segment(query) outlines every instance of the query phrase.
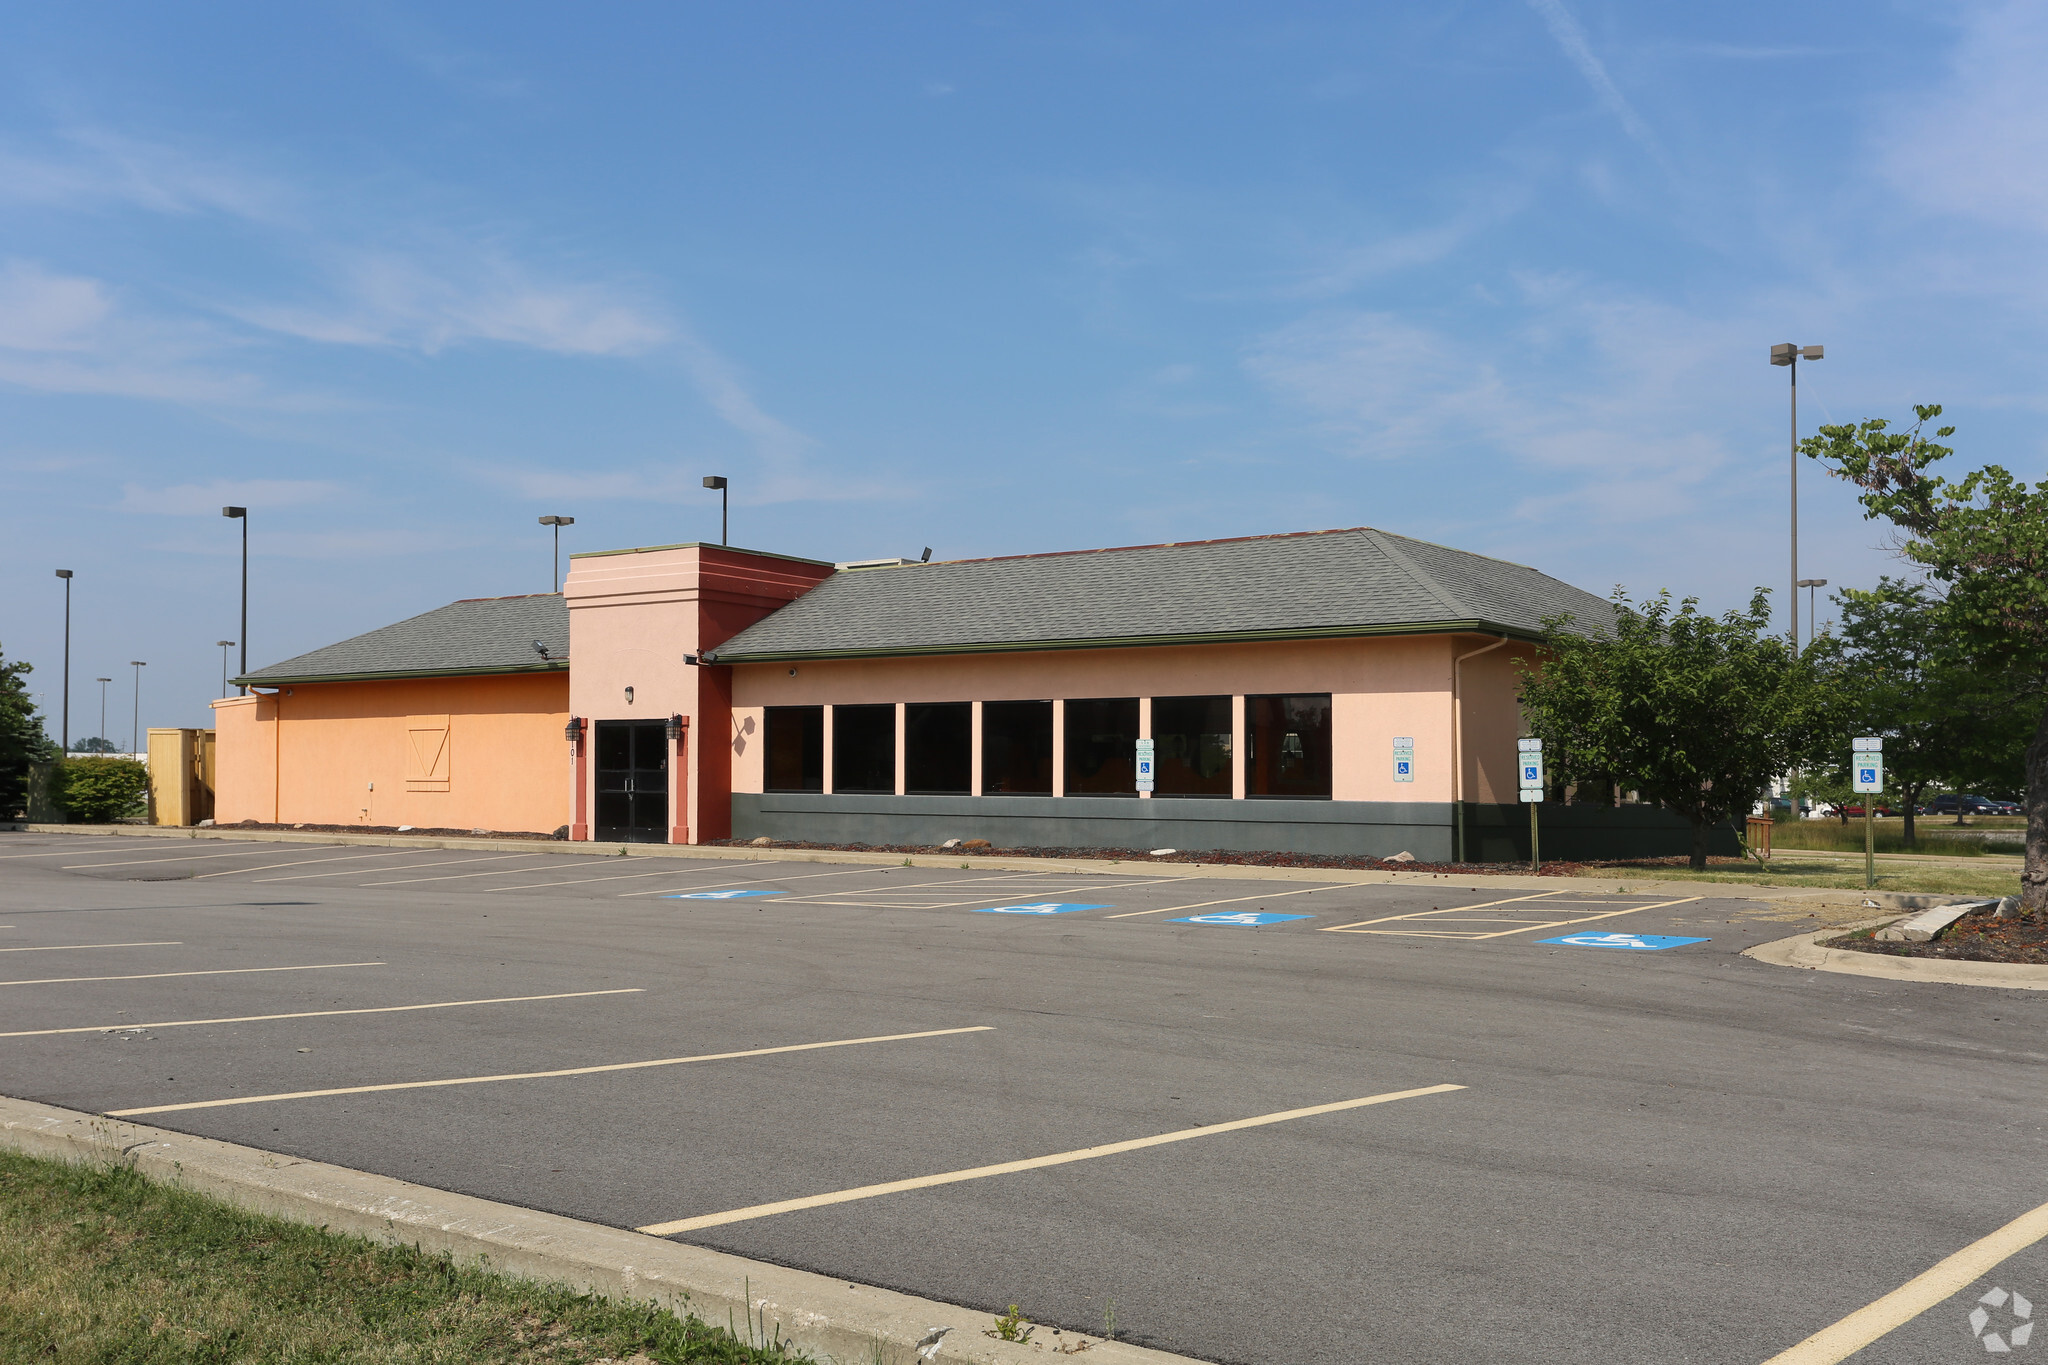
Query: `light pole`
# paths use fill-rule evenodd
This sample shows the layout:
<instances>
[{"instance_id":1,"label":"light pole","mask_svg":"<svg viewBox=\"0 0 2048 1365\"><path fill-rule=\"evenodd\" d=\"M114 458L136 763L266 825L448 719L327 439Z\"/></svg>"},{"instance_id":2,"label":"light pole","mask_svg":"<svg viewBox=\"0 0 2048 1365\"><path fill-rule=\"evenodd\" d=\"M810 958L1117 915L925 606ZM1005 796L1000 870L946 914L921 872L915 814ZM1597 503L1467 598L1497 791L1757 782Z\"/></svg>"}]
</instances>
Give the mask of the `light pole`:
<instances>
[{"instance_id":1,"label":"light pole","mask_svg":"<svg viewBox=\"0 0 2048 1365\"><path fill-rule=\"evenodd\" d=\"M1799 647L1799 630L1796 593L1799 584L1797 530L1798 523L1797 508L1798 431L1796 378L1798 361L1802 358L1817 361L1824 358L1824 348L1819 345L1797 346L1789 342L1771 347L1770 360L1773 365L1789 367L1791 400L1790 451L1790 578L1794 588L1788 599L1791 626L1790 637L1795 652Z\"/></svg>"},{"instance_id":2,"label":"light pole","mask_svg":"<svg viewBox=\"0 0 2048 1365\"><path fill-rule=\"evenodd\" d=\"M551 592L563 591L559 563L559 542L560 530L562 526L575 524L575 518L550 515L538 517L538 524L553 527L554 551L554 573L551 583Z\"/></svg>"},{"instance_id":3,"label":"light pole","mask_svg":"<svg viewBox=\"0 0 2048 1365\"><path fill-rule=\"evenodd\" d=\"M704 488L721 491L721 545L728 545L728 514L729 500L728 479L724 476L705 476L702 481Z\"/></svg>"},{"instance_id":4,"label":"light pole","mask_svg":"<svg viewBox=\"0 0 2048 1365\"><path fill-rule=\"evenodd\" d=\"M222 640L215 643L223 650L222 665L222 680L221 694L224 698L227 693L228 658L226 650L237 642L231 640Z\"/></svg>"},{"instance_id":5,"label":"light pole","mask_svg":"<svg viewBox=\"0 0 2048 1365\"><path fill-rule=\"evenodd\" d=\"M106 713L107 685L113 680L109 677L102 677L95 679L101 684L102 690L100 713L101 722L96 736L104 742L106 726Z\"/></svg>"},{"instance_id":6,"label":"light pole","mask_svg":"<svg viewBox=\"0 0 2048 1365\"><path fill-rule=\"evenodd\" d=\"M71 608L71 582L74 571L66 569L54 570L55 576L63 580L65 588L64 635L60 749L68 755L68 722Z\"/></svg>"},{"instance_id":7,"label":"light pole","mask_svg":"<svg viewBox=\"0 0 2048 1365\"><path fill-rule=\"evenodd\" d=\"M1795 587L1806 587L1809 591L1808 638L1810 644L1815 634L1817 626L1817 614L1815 606L1815 590L1819 587L1828 585L1828 579L1801 579L1796 581Z\"/></svg>"},{"instance_id":8,"label":"light pole","mask_svg":"<svg viewBox=\"0 0 2048 1365\"><path fill-rule=\"evenodd\" d=\"M247 676L247 649L248 575L248 528L247 509L243 507L229 506L222 508L222 516L240 520L242 525L241 609L240 632L240 666L238 671L241 676ZM242 686L241 693L246 696L247 686Z\"/></svg>"},{"instance_id":9,"label":"light pole","mask_svg":"<svg viewBox=\"0 0 2048 1365\"><path fill-rule=\"evenodd\" d=\"M134 697L134 710L131 726L131 743L129 753L133 754L140 751L136 747L140 738L139 715L140 669L146 665L146 661L129 661L135 670Z\"/></svg>"}]
</instances>

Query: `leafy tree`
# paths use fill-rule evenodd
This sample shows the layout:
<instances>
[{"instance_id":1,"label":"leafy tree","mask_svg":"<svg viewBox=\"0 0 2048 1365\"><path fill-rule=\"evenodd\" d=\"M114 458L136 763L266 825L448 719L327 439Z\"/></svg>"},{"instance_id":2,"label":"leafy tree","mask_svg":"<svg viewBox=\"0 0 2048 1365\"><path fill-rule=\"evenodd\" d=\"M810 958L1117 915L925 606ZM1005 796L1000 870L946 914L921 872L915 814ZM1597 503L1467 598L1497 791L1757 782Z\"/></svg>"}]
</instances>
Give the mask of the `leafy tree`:
<instances>
[{"instance_id":1,"label":"leafy tree","mask_svg":"<svg viewBox=\"0 0 2048 1365\"><path fill-rule=\"evenodd\" d=\"M86 737L71 742L71 753L116 753L120 751L118 746L111 741L102 737Z\"/></svg>"},{"instance_id":2,"label":"leafy tree","mask_svg":"<svg viewBox=\"0 0 2048 1365\"><path fill-rule=\"evenodd\" d=\"M1523 712L1533 733L1545 741L1546 765L1568 781L1611 779L1684 816L1693 826L1692 868L1705 868L1710 831L1750 812L1779 775L1820 751L1837 731L1841 709L1832 643L1824 639L1803 655L1769 631L1769 596L1759 588L1747 609L1716 617L1698 611L1696 599L1686 598L1674 609L1668 591L1637 604L1617 590L1613 628L1584 634L1567 615L1546 619L1545 650L1538 663L1521 665Z\"/></svg>"},{"instance_id":3,"label":"leafy tree","mask_svg":"<svg viewBox=\"0 0 2048 1365\"><path fill-rule=\"evenodd\" d=\"M2036 712L2032 736L2024 751L2027 827L2020 902L2023 913L2048 920L2048 481L2030 485L2000 466L1990 464L1955 481L1928 471L1954 451L1923 435L1923 429L1943 412L1939 405L1915 405L1916 424L1895 433L1884 419L1823 427L1800 448L1859 489L1867 519L1884 518L1905 533L1898 549L1945 589L1945 616L1957 648L1984 675L2015 674L2027 679ZM1945 441L1956 429L1944 425L1932 435Z\"/></svg>"},{"instance_id":4,"label":"leafy tree","mask_svg":"<svg viewBox=\"0 0 2048 1365\"><path fill-rule=\"evenodd\" d=\"M9 816L23 808L26 798L26 781L30 764L55 757L55 746L48 737L24 683L33 666L25 661L9 662L0 654L0 816Z\"/></svg>"},{"instance_id":5,"label":"leafy tree","mask_svg":"<svg viewBox=\"0 0 2048 1365\"><path fill-rule=\"evenodd\" d=\"M147 765L131 759L107 757L77 757L64 759L60 768L61 799L68 813L80 823L107 823L140 812L149 785Z\"/></svg>"},{"instance_id":6,"label":"leafy tree","mask_svg":"<svg viewBox=\"0 0 2048 1365\"><path fill-rule=\"evenodd\" d=\"M1846 666L1844 677L1857 733L1883 737L1886 778L1904 800L1904 843L1915 845L1915 809L1929 786L2008 788L2021 774L2020 757L2032 727L2030 679L2009 669L1985 671L1967 655L1948 619L1946 601L1927 585L1884 578L1873 591L1848 590L1838 595Z\"/></svg>"}]
</instances>

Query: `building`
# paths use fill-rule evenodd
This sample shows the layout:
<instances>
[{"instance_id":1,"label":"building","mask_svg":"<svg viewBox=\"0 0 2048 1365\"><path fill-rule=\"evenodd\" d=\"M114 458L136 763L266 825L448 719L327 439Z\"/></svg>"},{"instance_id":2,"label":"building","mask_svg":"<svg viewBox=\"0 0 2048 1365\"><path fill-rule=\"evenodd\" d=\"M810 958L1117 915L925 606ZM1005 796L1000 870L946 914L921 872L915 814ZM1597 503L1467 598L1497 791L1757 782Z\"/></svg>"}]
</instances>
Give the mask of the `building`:
<instances>
[{"instance_id":1,"label":"building","mask_svg":"<svg viewBox=\"0 0 2048 1365\"><path fill-rule=\"evenodd\" d=\"M853 566L697 543L574 555L563 594L463 601L247 675L252 695L218 702L220 820L556 832L576 840L697 843L727 838L917 844L983 837L1000 846L1175 847L1414 855L1426 861L1515 855L1516 679L1551 616L1601 624L1611 605L1537 570L1367 528L936 563L889 560ZM1605 810L1605 827L1627 828L1631 853L1683 830L1661 812ZM1143 791L1138 758L1148 741L1155 773Z\"/></svg>"}]
</instances>

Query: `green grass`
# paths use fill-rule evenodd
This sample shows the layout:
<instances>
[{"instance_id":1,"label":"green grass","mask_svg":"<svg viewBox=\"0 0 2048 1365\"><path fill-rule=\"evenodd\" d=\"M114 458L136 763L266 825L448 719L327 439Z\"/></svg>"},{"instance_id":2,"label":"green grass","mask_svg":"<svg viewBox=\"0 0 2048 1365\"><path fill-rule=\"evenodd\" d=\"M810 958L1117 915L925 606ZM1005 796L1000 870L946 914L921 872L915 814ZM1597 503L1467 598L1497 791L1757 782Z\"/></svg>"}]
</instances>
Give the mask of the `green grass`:
<instances>
[{"instance_id":1,"label":"green grass","mask_svg":"<svg viewBox=\"0 0 2048 1365\"><path fill-rule=\"evenodd\" d=\"M1873 831L1874 852L1883 853L1907 853L1921 856L1978 857L1987 853L2019 853L2019 843L2011 842L1987 849L1978 828L1957 831L1951 822L1936 824L1925 816L1916 821L1916 844L1909 848L1903 841L1903 822L1897 818L1876 820ZM1844 824L1837 820L1781 821L1774 824L1771 835L1773 849L1862 853L1866 830L1860 817Z\"/></svg>"},{"instance_id":2,"label":"green grass","mask_svg":"<svg viewBox=\"0 0 2048 1365\"><path fill-rule=\"evenodd\" d=\"M1864 865L1859 850L1855 857L1781 859L1768 866L1714 860L1703 873L1684 866L1658 862L1602 864L1581 874L1609 880L1623 874L1657 880L1739 883L1791 888L1864 889ZM2019 870L2010 866L1989 869L1964 865L1878 863L1874 889L1895 892L1945 894L1989 898L2019 894Z\"/></svg>"},{"instance_id":3,"label":"green grass","mask_svg":"<svg viewBox=\"0 0 2048 1365\"><path fill-rule=\"evenodd\" d=\"M0 1360L55 1365L468 1365L472 1362L577 1365L598 1361L763 1365L805 1358L750 1346L727 1331L650 1304L608 1300L456 1265L449 1256L391 1247L247 1213L189 1191L154 1182L123 1166L77 1167L0 1151Z\"/></svg>"}]
</instances>

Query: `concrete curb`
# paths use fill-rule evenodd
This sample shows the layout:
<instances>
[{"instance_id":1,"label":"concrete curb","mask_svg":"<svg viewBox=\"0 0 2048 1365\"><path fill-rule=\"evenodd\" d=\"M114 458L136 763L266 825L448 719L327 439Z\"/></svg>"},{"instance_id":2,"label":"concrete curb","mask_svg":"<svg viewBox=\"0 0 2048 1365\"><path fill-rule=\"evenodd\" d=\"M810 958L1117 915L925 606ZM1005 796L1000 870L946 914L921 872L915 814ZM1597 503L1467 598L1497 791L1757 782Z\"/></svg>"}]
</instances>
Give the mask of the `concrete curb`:
<instances>
[{"instance_id":1,"label":"concrete curb","mask_svg":"<svg viewBox=\"0 0 2048 1365\"><path fill-rule=\"evenodd\" d=\"M0 1097L0 1143L20 1152L77 1163L125 1161L154 1179L192 1189L254 1212L389 1243L449 1252L462 1262L482 1261L493 1271L611 1297L640 1299L687 1310L715 1325L753 1320L777 1338L840 1365L886 1360L895 1365L1016 1365L1052 1354L1051 1331L1043 1327L1028 1346L983 1337L992 1314L799 1271L653 1237L424 1187L396 1179L16 1099ZM1098 1365L1190 1365L1192 1358L1066 1332L1060 1342L1087 1341L1086 1358ZM933 1349L920 1354L917 1345L940 1327L952 1328Z\"/></svg>"},{"instance_id":2,"label":"concrete curb","mask_svg":"<svg viewBox=\"0 0 2048 1365\"><path fill-rule=\"evenodd\" d=\"M1136 875L1207 879L1422 885L1472 890L1628 892L1676 897L1701 895L1809 903L1856 903L1865 893L1827 888L1787 888L1751 884L1653 880L1611 875L1567 877L1502 874L1445 874L1357 869L1295 868L965 855L908 855L896 854L692 845L620 844L465 837L238 830L232 827L36 824L13 828L43 834L406 847L695 860L957 868L963 861L978 869L1064 872L1093 875ZM1888 908L1912 909L1953 899L1942 894L1867 893Z\"/></svg>"},{"instance_id":3,"label":"concrete curb","mask_svg":"<svg viewBox=\"0 0 2048 1365\"><path fill-rule=\"evenodd\" d=\"M1767 964L1895 980L2025 990L2048 990L2048 965L1969 962L1892 956L1824 947L1819 941L1888 921L1874 920L1861 925L1802 934L1744 949L1742 955Z\"/></svg>"}]
</instances>

